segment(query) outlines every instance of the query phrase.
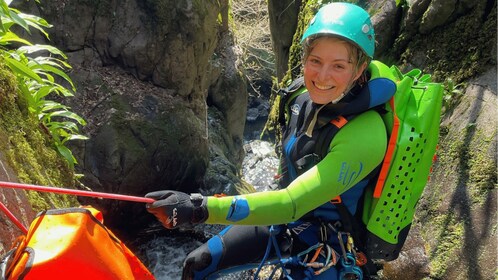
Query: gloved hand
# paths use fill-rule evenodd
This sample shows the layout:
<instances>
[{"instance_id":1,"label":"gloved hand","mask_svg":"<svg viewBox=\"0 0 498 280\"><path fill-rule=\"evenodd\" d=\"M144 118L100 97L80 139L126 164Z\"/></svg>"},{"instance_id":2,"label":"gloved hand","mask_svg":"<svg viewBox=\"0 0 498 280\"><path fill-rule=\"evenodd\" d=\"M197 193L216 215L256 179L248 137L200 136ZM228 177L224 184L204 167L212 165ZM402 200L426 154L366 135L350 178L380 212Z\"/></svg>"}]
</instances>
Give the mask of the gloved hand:
<instances>
[{"instance_id":1,"label":"gloved hand","mask_svg":"<svg viewBox=\"0 0 498 280\"><path fill-rule=\"evenodd\" d=\"M167 190L159 191L148 193L145 197L157 200L151 204L146 204L147 211L153 214L162 223L165 228L172 229L179 227L191 227L196 224L204 222L208 217L208 213L206 205L207 203L207 198L198 193L190 195L182 192Z\"/></svg>"}]
</instances>

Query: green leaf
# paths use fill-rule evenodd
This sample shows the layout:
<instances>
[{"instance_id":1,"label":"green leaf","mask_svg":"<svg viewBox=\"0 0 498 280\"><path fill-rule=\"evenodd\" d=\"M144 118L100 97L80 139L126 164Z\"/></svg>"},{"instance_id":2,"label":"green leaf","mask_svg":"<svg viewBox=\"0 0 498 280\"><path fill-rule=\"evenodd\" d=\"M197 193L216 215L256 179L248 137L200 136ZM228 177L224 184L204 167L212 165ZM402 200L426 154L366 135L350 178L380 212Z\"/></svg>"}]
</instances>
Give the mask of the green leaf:
<instances>
[{"instance_id":1,"label":"green leaf","mask_svg":"<svg viewBox=\"0 0 498 280\"><path fill-rule=\"evenodd\" d=\"M68 148L64 146L59 144L60 145L56 145L57 149L61 155L65 158L71 167L72 168L75 166L73 165L78 163L77 162L72 153Z\"/></svg>"},{"instance_id":2,"label":"green leaf","mask_svg":"<svg viewBox=\"0 0 498 280\"><path fill-rule=\"evenodd\" d=\"M0 10L0 29L2 34L6 32L7 30L7 28L6 28L2 19L2 13Z\"/></svg>"},{"instance_id":3,"label":"green leaf","mask_svg":"<svg viewBox=\"0 0 498 280\"><path fill-rule=\"evenodd\" d=\"M7 16L8 16L10 12L10 8L7 6L10 5L11 0L3 0L5 1L0 1L0 8L1 8L0 10L2 11L2 15Z\"/></svg>"},{"instance_id":4,"label":"green leaf","mask_svg":"<svg viewBox=\"0 0 498 280\"><path fill-rule=\"evenodd\" d=\"M5 61L7 62L7 66L15 73L19 75L23 75L27 77L42 83L42 81L41 77L29 68L24 64L14 59L7 56L4 56Z\"/></svg>"},{"instance_id":5,"label":"green leaf","mask_svg":"<svg viewBox=\"0 0 498 280\"><path fill-rule=\"evenodd\" d=\"M23 18L29 24L31 23L37 25L41 27L50 28L54 26L50 24L44 19L35 15L20 13L19 12L19 16Z\"/></svg>"},{"instance_id":6,"label":"green leaf","mask_svg":"<svg viewBox=\"0 0 498 280\"><path fill-rule=\"evenodd\" d=\"M46 125L58 128L62 128L69 131L76 131L78 130L78 126L75 123L71 121L64 121L58 122L60 121L54 121L49 123Z\"/></svg>"},{"instance_id":7,"label":"green leaf","mask_svg":"<svg viewBox=\"0 0 498 280\"><path fill-rule=\"evenodd\" d=\"M35 57L33 60L40 64L44 64L59 68L59 69L64 70L65 68L70 69L72 68L68 63L62 60L52 57Z\"/></svg>"},{"instance_id":8,"label":"green leaf","mask_svg":"<svg viewBox=\"0 0 498 280\"><path fill-rule=\"evenodd\" d=\"M28 41L19 37L14 33L10 31L7 31L4 35L0 36L0 44L5 45L9 44L13 42L17 42L28 45L30 45L32 44Z\"/></svg>"},{"instance_id":9,"label":"green leaf","mask_svg":"<svg viewBox=\"0 0 498 280\"><path fill-rule=\"evenodd\" d=\"M50 100L45 100L45 104L44 108L46 108L45 112L46 111L54 109L66 108L66 106L54 101Z\"/></svg>"},{"instance_id":10,"label":"green leaf","mask_svg":"<svg viewBox=\"0 0 498 280\"><path fill-rule=\"evenodd\" d=\"M70 135L70 137L65 141L76 140L88 140L89 138L89 137L79 134L72 134L74 135Z\"/></svg>"},{"instance_id":11,"label":"green leaf","mask_svg":"<svg viewBox=\"0 0 498 280\"><path fill-rule=\"evenodd\" d=\"M38 89L39 90L34 91L33 98L34 100L38 101L46 96L51 93L54 89L54 87L52 86L44 86Z\"/></svg>"},{"instance_id":12,"label":"green leaf","mask_svg":"<svg viewBox=\"0 0 498 280\"><path fill-rule=\"evenodd\" d=\"M60 96L71 97L69 96L74 96L73 92L60 85L56 83L51 83L47 81L46 80L47 84L48 84L52 86L51 94L52 92Z\"/></svg>"},{"instance_id":13,"label":"green leaf","mask_svg":"<svg viewBox=\"0 0 498 280\"><path fill-rule=\"evenodd\" d=\"M54 117L64 117L72 119L76 121L82 125L86 125L86 121L81 117L75 113L70 111L65 110L61 110L61 111L50 112L49 114L51 118Z\"/></svg>"},{"instance_id":14,"label":"green leaf","mask_svg":"<svg viewBox=\"0 0 498 280\"><path fill-rule=\"evenodd\" d=\"M77 125L73 122L68 121L60 122L53 121L51 122L46 124L47 126L55 129L62 129L72 133L77 134L79 129Z\"/></svg>"},{"instance_id":15,"label":"green leaf","mask_svg":"<svg viewBox=\"0 0 498 280\"><path fill-rule=\"evenodd\" d=\"M31 34L29 27L26 21L22 18L15 12L11 9L10 13L10 17L14 23L18 24L19 25L24 29L30 34Z\"/></svg>"},{"instance_id":16,"label":"green leaf","mask_svg":"<svg viewBox=\"0 0 498 280\"><path fill-rule=\"evenodd\" d=\"M63 52L54 46L46 45L32 45L28 40L21 38L9 29L16 24L30 33L30 28L36 29L48 38L48 34L44 29L52 26L45 20L37 16L26 14L8 6L13 0L0 0L0 46L10 46L14 43L25 45L10 51L0 48L0 53L9 69L16 75L19 91L26 101L30 112L38 116L39 120L48 130L58 151L67 161L72 168L77 161L64 143L71 140L87 140L86 136L79 134L79 125L86 125L86 121L75 113L71 112L69 107L57 102L45 99L52 93L65 96L72 96L75 89L74 83L64 70L72 68L66 61L67 57ZM55 81L58 76L70 84L71 88L64 87ZM32 54L41 53L38 57ZM39 0L35 0L38 4Z\"/></svg>"},{"instance_id":17,"label":"green leaf","mask_svg":"<svg viewBox=\"0 0 498 280\"><path fill-rule=\"evenodd\" d=\"M27 46L23 46L19 48L19 50L28 53L34 53L40 51L47 51L53 54L59 55L64 58L68 58L67 57L62 51L57 48L53 46L48 45L34 44L36 45Z\"/></svg>"},{"instance_id":18,"label":"green leaf","mask_svg":"<svg viewBox=\"0 0 498 280\"><path fill-rule=\"evenodd\" d=\"M53 26L52 25L48 23L45 19L32 15L21 13L19 13L19 16L25 20L29 26L34 28L36 29L40 32L48 39L50 39L48 34L45 30L44 28L50 28Z\"/></svg>"},{"instance_id":19,"label":"green leaf","mask_svg":"<svg viewBox=\"0 0 498 280\"><path fill-rule=\"evenodd\" d=\"M70 77L64 72L50 65L44 64L37 64L39 65L32 68L33 69L39 69L44 71L45 72L50 72L56 74L61 77L65 79L71 86L74 91L76 89ZM53 79L50 81L53 82ZM46 73L43 74L47 75Z\"/></svg>"}]
</instances>

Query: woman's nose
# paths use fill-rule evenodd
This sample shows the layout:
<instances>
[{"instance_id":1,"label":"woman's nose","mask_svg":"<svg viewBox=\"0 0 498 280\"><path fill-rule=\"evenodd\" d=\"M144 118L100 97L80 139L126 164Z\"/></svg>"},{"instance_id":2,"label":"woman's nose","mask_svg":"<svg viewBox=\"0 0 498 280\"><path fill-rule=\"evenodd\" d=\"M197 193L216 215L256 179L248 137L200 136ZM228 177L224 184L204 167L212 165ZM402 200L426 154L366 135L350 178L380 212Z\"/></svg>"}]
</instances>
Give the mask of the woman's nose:
<instances>
[{"instance_id":1,"label":"woman's nose","mask_svg":"<svg viewBox=\"0 0 498 280\"><path fill-rule=\"evenodd\" d=\"M318 77L320 81L326 81L331 78L332 74L330 67L324 66L325 67L321 67L320 71L319 69Z\"/></svg>"}]
</instances>

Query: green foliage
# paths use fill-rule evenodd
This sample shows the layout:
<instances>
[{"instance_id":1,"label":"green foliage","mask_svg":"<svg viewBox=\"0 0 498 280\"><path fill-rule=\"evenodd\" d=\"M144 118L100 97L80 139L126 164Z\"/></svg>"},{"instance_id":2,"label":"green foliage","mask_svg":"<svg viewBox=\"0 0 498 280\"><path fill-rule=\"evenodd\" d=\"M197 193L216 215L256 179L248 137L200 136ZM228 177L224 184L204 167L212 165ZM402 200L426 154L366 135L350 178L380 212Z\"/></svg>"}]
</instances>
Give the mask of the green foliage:
<instances>
[{"instance_id":1,"label":"green foliage","mask_svg":"<svg viewBox=\"0 0 498 280\"><path fill-rule=\"evenodd\" d=\"M56 186L62 186L73 188L75 183L73 171L62 156L54 149L50 135L41 130L38 118L27 109L27 102L18 92L17 79L9 67L0 59L0 151L8 160L8 165L15 171L17 179L22 183ZM78 203L75 196L63 196L50 193L35 192L27 191L27 195L32 208L37 212L51 208L77 207Z\"/></svg>"},{"instance_id":2,"label":"green foliage","mask_svg":"<svg viewBox=\"0 0 498 280\"><path fill-rule=\"evenodd\" d=\"M397 7L404 7L409 5L410 3L410 1L408 0L396 0L395 2Z\"/></svg>"},{"instance_id":3,"label":"green foliage","mask_svg":"<svg viewBox=\"0 0 498 280\"><path fill-rule=\"evenodd\" d=\"M463 91L464 85L465 84L461 83L456 84L451 78L447 78L443 84L444 85L443 102L443 107L445 111L446 112L450 110L456 106L463 95Z\"/></svg>"},{"instance_id":4,"label":"green foliage","mask_svg":"<svg viewBox=\"0 0 498 280\"><path fill-rule=\"evenodd\" d=\"M8 6L11 1L7 0L0 0L0 56L6 65L10 68L17 78L17 86L22 97L27 103L29 111L37 117L42 125L52 136L57 151L67 160L71 167L77 162L72 153L65 145L68 140L83 140L88 138L79 134L79 125L86 125L85 120L70 110L70 108L58 102L47 99L52 96L68 97L73 95L75 87L71 79L65 72L71 66L65 61L67 57L64 53L55 47L48 45L34 45L30 42L21 38L10 29L14 26L19 26L29 33L31 28L38 30L48 39L48 35L44 29L52 26L39 17L22 13ZM58 79L69 84L69 88L59 84Z\"/></svg>"}]
</instances>

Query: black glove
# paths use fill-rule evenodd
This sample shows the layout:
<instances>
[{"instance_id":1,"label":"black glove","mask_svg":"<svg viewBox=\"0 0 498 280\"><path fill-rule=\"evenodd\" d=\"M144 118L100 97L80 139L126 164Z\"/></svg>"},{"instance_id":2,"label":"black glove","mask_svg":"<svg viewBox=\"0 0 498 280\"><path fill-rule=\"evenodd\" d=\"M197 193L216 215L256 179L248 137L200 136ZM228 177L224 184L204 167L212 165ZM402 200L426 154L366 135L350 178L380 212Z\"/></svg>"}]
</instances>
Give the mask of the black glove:
<instances>
[{"instance_id":1,"label":"black glove","mask_svg":"<svg viewBox=\"0 0 498 280\"><path fill-rule=\"evenodd\" d=\"M207 203L207 198L198 193L190 195L182 192L167 190L159 191L148 193L145 197L157 200L151 204L146 204L147 211L153 214L162 223L165 228L172 229L179 227L191 227L196 224L203 223L208 217L208 213L206 205Z\"/></svg>"}]
</instances>

